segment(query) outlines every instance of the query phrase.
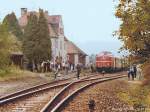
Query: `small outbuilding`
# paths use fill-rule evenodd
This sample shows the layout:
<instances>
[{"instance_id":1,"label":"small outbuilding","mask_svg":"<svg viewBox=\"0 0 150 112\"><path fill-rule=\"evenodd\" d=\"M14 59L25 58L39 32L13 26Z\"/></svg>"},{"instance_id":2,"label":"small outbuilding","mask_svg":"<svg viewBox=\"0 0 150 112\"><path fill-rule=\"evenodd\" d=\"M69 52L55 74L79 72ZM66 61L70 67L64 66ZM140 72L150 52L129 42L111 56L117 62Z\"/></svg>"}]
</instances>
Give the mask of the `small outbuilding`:
<instances>
[{"instance_id":1,"label":"small outbuilding","mask_svg":"<svg viewBox=\"0 0 150 112\"><path fill-rule=\"evenodd\" d=\"M84 67L86 64L86 58L87 54L84 52L72 42L68 40L67 41L67 51L68 59L69 63L71 63L75 65L75 66L79 63L83 65Z\"/></svg>"},{"instance_id":2,"label":"small outbuilding","mask_svg":"<svg viewBox=\"0 0 150 112\"><path fill-rule=\"evenodd\" d=\"M13 64L22 68L23 66L23 53L21 52L12 52L10 56L10 57L12 64Z\"/></svg>"}]
</instances>

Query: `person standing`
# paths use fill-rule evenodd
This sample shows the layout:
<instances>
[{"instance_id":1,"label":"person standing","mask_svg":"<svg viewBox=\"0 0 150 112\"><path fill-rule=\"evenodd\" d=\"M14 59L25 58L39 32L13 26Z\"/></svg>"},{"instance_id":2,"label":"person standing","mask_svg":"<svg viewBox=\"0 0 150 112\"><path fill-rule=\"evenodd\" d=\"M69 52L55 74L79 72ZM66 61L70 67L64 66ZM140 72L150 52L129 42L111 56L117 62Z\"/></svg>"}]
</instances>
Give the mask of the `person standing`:
<instances>
[{"instance_id":1,"label":"person standing","mask_svg":"<svg viewBox=\"0 0 150 112\"><path fill-rule=\"evenodd\" d=\"M47 62L44 61L44 74L47 70Z\"/></svg>"},{"instance_id":2,"label":"person standing","mask_svg":"<svg viewBox=\"0 0 150 112\"><path fill-rule=\"evenodd\" d=\"M129 67L127 72L128 74L128 80L130 80L131 73L130 72L130 67Z\"/></svg>"},{"instance_id":3,"label":"person standing","mask_svg":"<svg viewBox=\"0 0 150 112\"><path fill-rule=\"evenodd\" d=\"M141 65L139 63L137 66L137 75L139 76L137 76L140 81L142 78L142 72Z\"/></svg>"},{"instance_id":4,"label":"person standing","mask_svg":"<svg viewBox=\"0 0 150 112\"><path fill-rule=\"evenodd\" d=\"M73 67L73 72L75 68L75 66L74 62L72 65Z\"/></svg>"},{"instance_id":5,"label":"person standing","mask_svg":"<svg viewBox=\"0 0 150 112\"><path fill-rule=\"evenodd\" d=\"M131 65L129 69L129 73L132 77L132 79L133 81L135 77L134 72L134 67L132 66Z\"/></svg>"},{"instance_id":6,"label":"person standing","mask_svg":"<svg viewBox=\"0 0 150 112\"><path fill-rule=\"evenodd\" d=\"M54 74L54 78L56 79L59 72L59 69L57 68Z\"/></svg>"},{"instance_id":7,"label":"person standing","mask_svg":"<svg viewBox=\"0 0 150 112\"><path fill-rule=\"evenodd\" d=\"M52 71L50 69L50 62L51 61L47 60L47 72L48 72Z\"/></svg>"},{"instance_id":8,"label":"person standing","mask_svg":"<svg viewBox=\"0 0 150 112\"><path fill-rule=\"evenodd\" d=\"M65 64L66 64L63 60L62 65L62 69L65 70Z\"/></svg>"},{"instance_id":9,"label":"person standing","mask_svg":"<svg viewBox=\"0 0 150 112\"><path fill-rule=\"evenodd\" d=\"M81 67L78 63L76 67L77 71L77 77L79 80L80 77Z\"/></svg>"},{"instance_id":10,"label":"person standing","mask_svg":"<svg viewBox=\"0 0 150 112\"><path fill-rule=\"evenodd\" d=\"M94 72L94 68L92 63L91 65L91 70L92 74Z\"/></svg>"},{"instance_id":11,"label":"person standing","mask_svg":"<svg viewBox=\"0 0 150 112\"><path fill-rule=\"evenodd\" d=\"M102 73L103 77L105 73L106 73L103 69Z\"/></svg>"},{"instance_id":12,"label":"person standing","mask_svg":"<svg viewBox=\"0 0 150 112\"><path fill-rule=\"evenodd\" d=\"M138 77L137 76L137 70L136 65L133 66L133 70L134 78Z\"/></svg>"},{"instance_id":13,"label":"person standing","mask_svg":"<svg viewBox=\"0 0 150 112\"><path fill-rule=\"evenodd\" d=\"M44 62L43 60L40 66L41 70L41 72L44 72Z\"/></svg>"},{"instance_id":14,"label":"person standing","mask_svg":"<svg viewBox=\"0 0 150 112\"><path fill-rule=\"evenodd\" d=\"M28 64L28 68L32 73L33 71L33 64L34 63L30 62Z\"/></svg>"},{"instance_id":15,"label":"person standing","mask_svg":"<svg viewBox=\"0 0 150 112\"><path fill-rule=\"evenodd\" d=\"M73 64L71 62L70 66L70 70L73 71Z\"/></svg>"},{"instance_id":16,"label":"person standing","mask_svg":"<svg viewBox=\"0 0 150 112\"><path fill-rule=\"evenodd\" d=\"M67 75L68 74L69 66L68 62L66 62L65 65L65 75Z\"/></svg>"}]
</instances>

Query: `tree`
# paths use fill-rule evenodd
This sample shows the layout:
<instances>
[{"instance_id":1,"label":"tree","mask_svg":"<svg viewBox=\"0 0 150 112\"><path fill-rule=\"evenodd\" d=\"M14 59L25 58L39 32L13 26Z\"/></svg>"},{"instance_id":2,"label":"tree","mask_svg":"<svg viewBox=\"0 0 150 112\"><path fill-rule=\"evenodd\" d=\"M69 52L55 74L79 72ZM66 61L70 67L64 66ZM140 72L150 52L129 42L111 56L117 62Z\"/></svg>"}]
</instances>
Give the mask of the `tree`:
<instances>
[{"instance_id":1,"label":"tree","mask_svg":"<svg viewBox=\"0 0 150 112\"><path fill-rule=\"evenodd\" d=\"M39 18L34 14L31 13L29 17L28 18L28 23L25 29L24 36L23 47L23 51L25 55L29 60L31 62L33 62L37 64L41 63L44 60L50 60L51 58L51 40L49 34L49 30L47 21L44 15L43 10L40 9L39 12Z\"/></svg>"},{"instance_id":2,"label":"tree","mask_svg":"<svg viewBox=\"0 0 150 112\"><path fill-rule=\"evenodd\" d=\"M22 50L20 49L21 47L19 40L18 42L15 36L8 32L7 26L4 24L0 24L0 69L8 68L6 67L9 66L10 60L10 55L13 51L14 52Z\"/></svg>"},{"instance_id":3,"label":"tree","mask_svg":"<svg viewBox=\"0 0 150 112\"><path fill-rule=\"evenodd\" d=\"M11 12L13 13L6 15L3 21L3 24L6 24L9 32L10 32L17 37L18 40L22 40L22 38L23 34L18 22L17 18L16 17L15 13Z\"/></svg>"},{"instance_id":4,"label":"tree","mask_svg":"<svg viewBox=\"0 0 150 112\"><path fill-rule=\"evenodd\" d=\"M116 10L116 17L118 17L122 22L119 29L116 33L118 36L118 37L124 44L123 48L126 50L130 51L130 55L134 62L139 63L141 63L145 65L150 64L150 1L148 0L120 0Z\"/></svg>"},{"instance_id":5,"label":"tree","mask_svg":"<svg viewBox=\"0 0 150 112\"><path fill-rule=\"evenodd\" d=\"M38 34L37 38L38 37L36 41L37 41L36 43L36 47L37 49L35 55L36 55L36 59L38 62L42 62L44 60L50 60L51 58L51 39L49 35L49 30L47 20L45 17L43 10L39 9L39 13L38 28Z\"/></svg>"},{"instance_id":6,"label":"tree","mask_svg":"<svg viewBox=\"0 0 150 112\"><path fill-rule=\"evenodd\" d=\"M7 67L5 66L9 64L9 52L10 54L8 46L9 45L8 42L9 44L8 39L9 34L6 29L6 26L2 25L0 25L0 69L5 68L3 67Z\"/></svg>"},{"instance_id":7,"label":"tree","mask_svg":"<svg viewBox=\"0 0 150 112\"><path fill-rule=\"evenodd\" d=\"M28 15L28 22L26 26L24 31L23 46L23 52L24 54L31 63L35 58L35 54L36 48L35 49L36 45L35 47L37 40L36 42L37 38L38 30L38 25L37 27L38 23L38 19L37 16L32 13L31 13L29 17ZM40 41L39 42L40 44Z\"/></svg>"}]
</instances>

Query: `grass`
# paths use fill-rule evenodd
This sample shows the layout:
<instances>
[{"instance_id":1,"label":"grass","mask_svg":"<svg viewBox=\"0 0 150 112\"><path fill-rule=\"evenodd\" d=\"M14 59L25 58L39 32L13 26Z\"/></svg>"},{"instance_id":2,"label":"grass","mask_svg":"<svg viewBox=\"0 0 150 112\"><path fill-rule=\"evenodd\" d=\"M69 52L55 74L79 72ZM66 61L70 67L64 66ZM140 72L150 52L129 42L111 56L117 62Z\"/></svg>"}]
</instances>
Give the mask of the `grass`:
<instances>
[{"instance_id":1,"label":"grass","mask_svg":"<svg viewBox=\"0 0 150 112\"><path fill-rule=\"evenodd\" d=\"M54 72L46 73L34 73L29 71L23 70L22 70L19 68L15 66L10 66L12 67L7 67L3 69L0 69L0 81L4 81L17 80L21 79L21 80L25 78L41 77L43 77L49 80L53 80L54 78ZM82 69L80 76L88 76L89 74L90 73L91 73L90 69ZM61 74L64 74L64 71L60 71ZM77 72L73 73L76 77L76 73Z\"/></svg>"},{"instance_id":2,"label":"grass","mask_svg":"<svg viewBox=\"0 0 150 112\"><path fill-rule=\"evenodd\" d=\"M3 69L0 69L0 81L4 81L15 80L22 79L28 77L34 77L36 76L32 73L31 72L22 70L17 67L13 66L9 67Z\"/></svg>"},{"instance_id":3,"label":"grass","mask_svg":"<svg viewBox=\"0 0 150 112\"><path fill-rule=\"evenodd\" d=\"M125 91L118 93L118 95L120 99L128 104L136 110L136 112L150 112L150 85L144 86L143 86L139 84L135 84L137 83L133 84L133 83L128 85L128 89Z\"/></svg>"}]
</instances>

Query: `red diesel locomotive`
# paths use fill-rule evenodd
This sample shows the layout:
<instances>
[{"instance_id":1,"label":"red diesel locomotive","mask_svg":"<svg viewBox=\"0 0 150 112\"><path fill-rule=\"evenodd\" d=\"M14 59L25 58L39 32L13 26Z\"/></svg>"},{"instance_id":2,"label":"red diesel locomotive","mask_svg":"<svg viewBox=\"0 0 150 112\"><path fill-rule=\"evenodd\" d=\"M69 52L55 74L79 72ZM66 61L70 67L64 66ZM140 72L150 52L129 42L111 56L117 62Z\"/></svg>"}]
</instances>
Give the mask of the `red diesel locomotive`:
<instances>
[{"instance_id":1,"label":"red diesel locomotive","mask_svg":"<svg viewBox=\"0 0 150 112\"><path fill-rule=\"evenodd\" d=\"M116 69L120 69L122 65L121 64L121 60L120 59L115 57L112 53L107 51L104 51L102 52L97 55L96 56L96 68L98 72L102 72L103 71L108 72L112 72L116 70Z\"/></svg>"},{"instance_id":2,"label":"red diesel locomotive","mask_svg":"<svg viewBox=\"0 0 150 112\"><path fill-rule=\"evenodd\" d=\"M103 67L113 67L114 65L114 57L111 52L104 51L104 52L99 53L101 54L96 55L96 67L100 68Z\"/></svg>"}]
</instances>

